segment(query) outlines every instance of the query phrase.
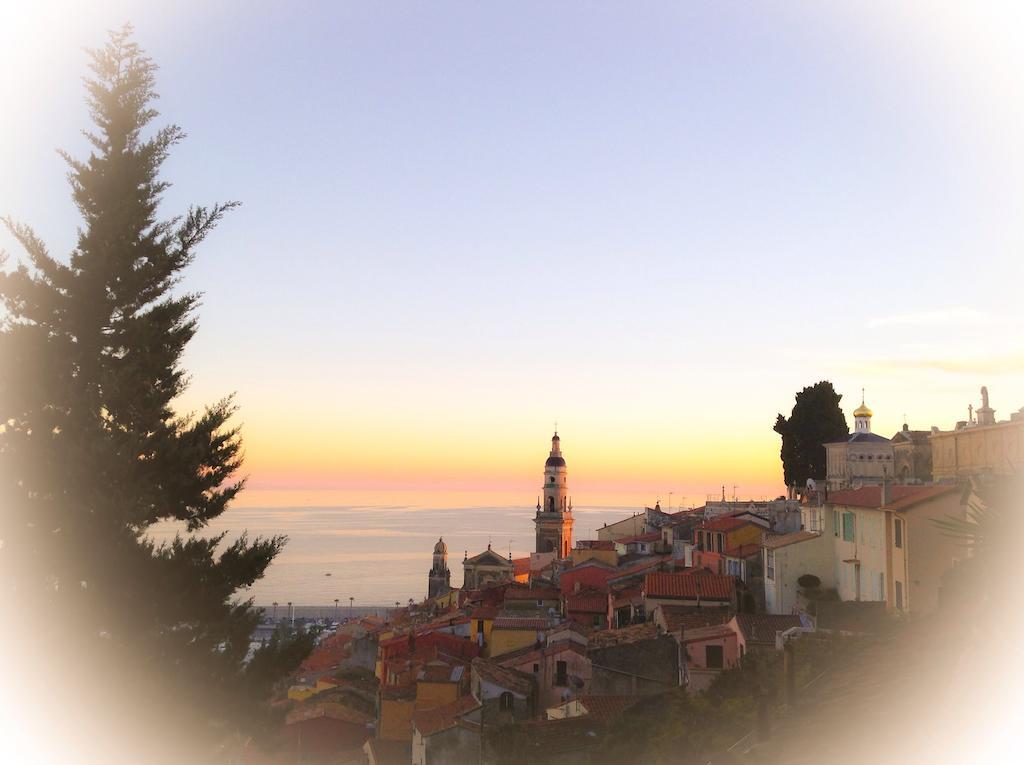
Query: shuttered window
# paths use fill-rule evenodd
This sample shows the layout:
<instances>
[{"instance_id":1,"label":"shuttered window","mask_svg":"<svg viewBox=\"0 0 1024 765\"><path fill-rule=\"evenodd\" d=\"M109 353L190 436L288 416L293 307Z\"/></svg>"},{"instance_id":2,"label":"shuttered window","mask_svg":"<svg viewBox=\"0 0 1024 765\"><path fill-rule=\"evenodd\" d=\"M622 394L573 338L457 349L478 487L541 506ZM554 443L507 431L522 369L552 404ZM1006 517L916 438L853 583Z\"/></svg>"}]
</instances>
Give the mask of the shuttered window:
<instances>
[{"instance_id":1,"label":"shuttered window","mask_svg":"<svg viewBox=\"0 0 1024 765\"><path fill-rule=\"evenodd\" d=\"M855 515L850 512L844 512L842 516L842 528L844 541L855 541Z\"/></svg>"}]
</instances>

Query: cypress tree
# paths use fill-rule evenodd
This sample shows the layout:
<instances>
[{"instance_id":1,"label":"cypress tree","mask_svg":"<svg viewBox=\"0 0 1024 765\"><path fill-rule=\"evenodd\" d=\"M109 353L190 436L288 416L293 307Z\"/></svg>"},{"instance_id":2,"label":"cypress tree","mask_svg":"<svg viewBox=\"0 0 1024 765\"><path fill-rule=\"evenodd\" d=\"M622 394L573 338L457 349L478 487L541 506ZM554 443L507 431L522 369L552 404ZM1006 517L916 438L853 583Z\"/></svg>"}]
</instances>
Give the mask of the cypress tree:
<instances>
[{"instance_id":1,"label":"cypress tree","mask_svg":"<svg viewBox=\"0 0 1024 765\"><path fill-rule=\"evenodd\" d=\"M779 413L773 430L782 436L781 455L786 485L804 488L808 479L823 479L827 474L825 443L845 440L850 433L840 405L841 395L837 394L829 381L820 381L812 386L806 387L796 394L794 407L788 419Z\"/></svg>"},{"instance_id":2,"label":"cypress tree","mask_svg":"<svg viewBox=\"0 0 1024 765\"><path fill-rule=\"evenodd\" d=\"M53 257L30 227L4 220L26 254L17 266L0 270L0 296L6 311L0 319L0 565L9 605L43 624L27 649L45 657L43 666L78 689L77 713L90 712L97 725L116 723L127 746L147 746L146 754L100 746L133 762L211 753L239 732L259 731L270 718L266 701L276 681L296 667L311 645L308 635L276 640L250 664L245 659L259 611L238 593L260 578L286 541L284 537L204 536L201 530L224 512L243 487L241 441L230 396L194 414L176 412L174 402L188 385L181 355L197 328L198 295L177 288L198 247L235 203L191 207L182 216L160 220L157 206L169 184L159 177L161 165L184 134L176 125L147 131L155 116L155 66L123 28L90 53L92 76L85 84L94 129L86 135L93 149L84 161L65 153L74 202L82 218L77 244L66 261ZM157 522L174 519L185 528L171 543L155 544L146 533Z\"/></svg>"}]
</instances>

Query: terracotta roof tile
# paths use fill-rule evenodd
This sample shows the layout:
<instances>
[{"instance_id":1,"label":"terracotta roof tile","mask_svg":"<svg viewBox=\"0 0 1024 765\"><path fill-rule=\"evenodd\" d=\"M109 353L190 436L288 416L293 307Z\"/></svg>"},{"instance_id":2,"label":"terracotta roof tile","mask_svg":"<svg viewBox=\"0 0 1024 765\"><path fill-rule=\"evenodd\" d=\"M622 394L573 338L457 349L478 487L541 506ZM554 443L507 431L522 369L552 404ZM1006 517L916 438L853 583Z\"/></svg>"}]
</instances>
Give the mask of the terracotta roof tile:
<instances>
[{"instance_id":1,"label":"terracotta roof tile","mask_svg":"<svg viewBox=\"0 0 1024 765\"><path fill-rule=\"evenodd\" d=\"M596 720L609 724L619 719L626 710L640 701L643 697L634 695L609 695L605 696L589 695L580 696L579 702L586 709L587 715Z\"/></svg>"},{"instance_id":2,"label":"terracotta roof tile","mask_svg":"<svg viewBox=\"0 0 1024 765\"><path fill-rule=\"evenodd\" d=\"M568 595L565 600L567 611L572 612L599 613L606 613L608 608L608 600L606 595L599 594Z\"/></svg>"},{"instance_id":3,"label":"terracotta roof tile","mask_svg":"<svg viewBox=\"0 0 1024 765\"><path fill-rule=\"evenodd\" d=\"M796 615L756 614L737 614L735 618L738 627L748 643L758 643L774 645L777 631L782 631L795 627L803 626L800 617Z\"/></svg>"},{"instance_id":4,"label":"terracotta roof tile","mask_svg":"<svg viewBox=\"0 0 1024 765\"><path fill-rule=\"evenodd\" d=\"M669 632L675 633L682 629L684 630L727 623L732 617L730 608L715 608L687 606L676 606L658 605L655 610L660 612Z\"/></svg>"},{"instance_id":5,"label":"terracotta roof tile","mask_svg":"<svg viewBox=\"0 0 1024 765\"><path fill-rule=\"evenodd\" d=\"M479 708L480 704L472 695L467 695L447 705L430 709L417 711L414 715L414 725L422 736L430 736L453 727L458 724L460 717Z\"/></svg>"},{"instance_id":6,"label":"terracotta roof tile","mask_svg":"<svg viewBox=\"0 0 1024 765\"><path fill-rule=\"evenodd\" d=\"M961 490L955 485L939 484L941 485L923 485L913 486L893 485L887 486L888 502L885 507L892 510L900 510L930 499ZM858 489L835 491L828 496L827 504L869 508L881 508L881 486L866 486Z\"/></svg>"},{"instance_id":7,"label":"terracotta roof tile","mask_svg":"<svg viewBox=\"0 0 1024 765\"><path fill-rule=\"evenodd\" d=\"M490 660L481 658L473 659L472 671L478 674L482 679L525 697L530 695L533 689L534 681L532 676Z\"/></svg>"},{"instance_id":8,"label":"terracotta roof tile","mask_svg":"<svg viewBox=\"0 0 1024 765\"><path fill-rule=\"evenodd\" d=\"M657 638L659 634L657 626L654 622L647 622L622 628L596 631L589 637L588 649L599 649L612 646L637 642Z\"/></svg>"},{"instance_id":9,"label":"terracotta roof tile","mask_svg":"<svg viewBox=\"0 0 1024 765\"><path fill-rule=\"evenodd\" d=\"M732 576L722 576L710 573L699 575L688 573L679 574L651 573L646 575L644 583L644 592L647 597L691 599L731 601L735 592L735 582Z\"/></svg>"},{"instance_id":10,"label":"terracotta roof tile","mask_svg":"<svg viewBox=\"0 0 1024 765\"><path fill-rule=\"evenodd\" d=\"M337 703L321 703L304 705L289 713L286 718L286 724L291 725L313 719L326 718L342 721L358 725L365 725L373 721L373 717L345 705Z\"/></svg>"},{"instance_id":11,"label":"terracotta roof tile","mask_svg":"<svg viewBox=\"0 0 1024 765\"><path fill-rule=\"evenodd\" d=\"M550 625L548 619L541 617L525 617L501 615L494 620L493 629L500 629L526 630L530 629L541 630L547 629Z\"/></svg>"},{"instance_id":12,"label":"terracotta roof tile","mask_svg":"<svg viewBox=\"0 0 1024 765\"><path fill-rule=\"evenodd\" d=\"M651 532L648 533L626 537L617 540L618 543L623 544L649 542L658 541L661 537L661 532Z\"/></svg>"}]
</instances>

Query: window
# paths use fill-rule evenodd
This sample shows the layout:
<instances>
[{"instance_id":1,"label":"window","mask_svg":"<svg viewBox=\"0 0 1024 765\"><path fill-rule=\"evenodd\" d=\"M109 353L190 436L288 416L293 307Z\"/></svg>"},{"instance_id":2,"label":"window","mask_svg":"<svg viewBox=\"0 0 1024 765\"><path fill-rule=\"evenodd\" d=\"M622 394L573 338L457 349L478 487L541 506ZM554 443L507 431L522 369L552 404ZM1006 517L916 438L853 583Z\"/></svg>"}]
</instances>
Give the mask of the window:
<instances>
[{"instance_id":1,"label":"window","mask_svg":"<svg viewBox=\"0 0 1024 765\"><path fill-rule=\"evenodd\" d=\"M564 686L568 685L567 670L567 663L564 661L556 661L556 676L554 681L554 685L559 686Z\"/></svg>"},{"instance_id":2,"label":"window","mask_svg":"<svg viewBox=\"0 0 1024 765\"><path fill-rule=\"evenodd\" d=\"M833 526L834 534L837 538L839 535L839 511L834 509L833 512Z\"/></svg>"},{"instance_id":3,"label":"window","mask_svg":"<svg viewBox=\"0 0 1024 765\"><path fill-rule=\"evenodd\" d=\"M885 576L884 572L879 574L879 595L878 600L884 602L888 599L886 597L885 584Z\"/></svg>"},{"instance_id":4,"label":"window","mask_svg":"<svg viewBox=\"0 0 1024 765\"><path fill-rule=\"evenodd\" d=\"M539 673L540 666L538 663L534 663L533 666L533 671L534 675Z\"/></svg>"},{"instance_id":5,"label":"window","mask_svg":"<svg viewBox=\"0 0 1024 765\"><path fill-rule=\"evenodd\" d=\"M903 610L903 583L899 581L895 581L895 606L897 610Z\"/></svg>"},{"instance_id":6,"label":"window","mask_svg":"<svg viewBox=\"0 0 1024 765\"><path fill-rule=\"evenodd\" d=\"M894 521L894 546L897 548L903 548L903 521L897 517Z\"/></svg>"},{"instance_id":7,"label":"window","mask_svg":"<svg viewBox=\"0 0 1024 765\"><path fill-rule=\"evenodd\" d=\"M766 552L766 577L771 580L775 580L775 559L774 550L768 549Z\"/></svg>"},{"instance_id":8,"label":"window","mask_svg":"<svg viewBox=\"0 0 1024 765\"><path fill-rule=\"evenodd\" d=\"M499 706L500 710L507 711L513 709L513 696L511 692L505 691L499 696Z\"/></svg>"},{"instance_id":9,"label":"window","mask_svg":"<svg viewBox=\"0 0 1024 765\"><path fill-rule=\"evenodd\" d=\"M707 645L705 648L706 667L710 669L721 669L724 665L724 654L722 645Z\"/></svg>"},{"instance_id":10,"label":"window","mask_svg":"<svg viewBox=\"0 0 1024 765\"><path fill-rule=\"evenodd\" d=\"M844 512L842 518L842 523L843 537L844 541L855 541L855 515L851 512Z\"/></svg>"}]
</instances>

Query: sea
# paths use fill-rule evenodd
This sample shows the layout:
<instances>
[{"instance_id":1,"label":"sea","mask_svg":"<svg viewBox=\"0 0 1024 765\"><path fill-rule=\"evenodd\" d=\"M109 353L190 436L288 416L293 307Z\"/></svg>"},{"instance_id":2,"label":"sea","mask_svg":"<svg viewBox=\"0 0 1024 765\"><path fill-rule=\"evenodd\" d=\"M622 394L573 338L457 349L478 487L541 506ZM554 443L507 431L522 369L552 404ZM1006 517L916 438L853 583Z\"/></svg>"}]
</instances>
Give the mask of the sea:
<instances>
[{"instance_id":1,"label":"sea","mask_svg":"<svg viewBox=\"0 0 1024 765\"><path fill-rule=\"evenodd\" d=\"M332 615L337 598L343 614L350 605L358 608L387 607L425 598L434 545L442 535L447 545L452 586L462 585L462 560L485 550L488 545L504 556L524 557L534 550L533 506L436 507L413 505L348 506L272 507L231 508L199 533L209 535L227 532L225 544L245 531L250 537L286 535L288 542L260 580L236 595L241 599L250 598L269 612L272 604L294 603L297 615ZM605 523L613 523L639 511L636 507L600 506L574 508L574 538L596 538L596 530ZM158 542L167 541L182 530L169 522L152 528L149 535Z\"/></svg>"}]
</instances>

